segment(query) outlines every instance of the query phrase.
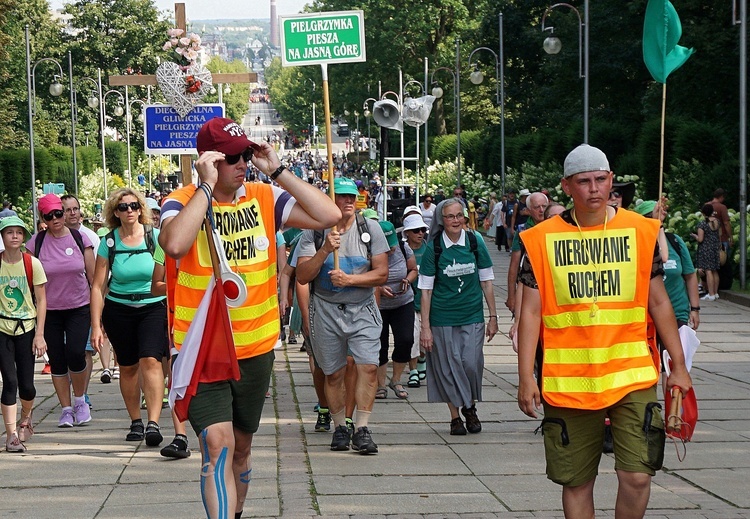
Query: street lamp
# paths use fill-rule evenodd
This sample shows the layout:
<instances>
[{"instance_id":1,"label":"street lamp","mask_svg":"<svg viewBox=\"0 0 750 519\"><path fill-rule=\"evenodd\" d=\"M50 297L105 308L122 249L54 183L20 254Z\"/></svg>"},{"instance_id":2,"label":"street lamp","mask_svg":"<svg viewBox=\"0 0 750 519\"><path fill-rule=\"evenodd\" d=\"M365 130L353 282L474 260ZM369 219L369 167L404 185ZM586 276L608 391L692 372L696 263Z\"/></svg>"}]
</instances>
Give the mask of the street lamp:
<instances>
[{"instance_id":1,"label":"street lamp","mask_svg":"<svg viewBox=\"0 0 750 519\"><path fill-rule=\"evenodd\" d=\"M456 116L457 140L457 153L456 157L457 177L457 185L460 185L460 116L457 100L458 94L456 87L457 81L457 75L452 69L445 67L440 67L432 71L430 82L433 86L431 93L437 99L441 99L444 94L444 90L434 79L434 74L441 70L449 72L453 76L454 94L454 101L453 105Z\"/></svg>"},{"instance_id":2,"label":"street lamp","mask_svg":"<svg viewBox=\"0 0 750 519\"><path fill-rule=\"evenodd\" d=\"M318 150L316 139L317 139L316 122L316 106L315 99L314 95L316 86L315 82L310 78L306 78L306 81L309 81L312 85L313 96L312 107L312 131L314 135L310 135L310 141L315 148L317 152L317 148Z\"/></svg>"},{"instance_id":3,"label":"street lamp","mask_svg":"<svg viewBox=\"0 0 750 519\"><path fill-rule=\"evenodd\" d=\"M491 49L487 47L479 47L474 49L469 56L469 61L474 68L470 75L470 80L474 85L478 85L483 82L484 76L478 65L472 62L473 55L478 51L485 50L491 53L495 59L496 81L496 102L500 107L501 137L501 192L505 193L505 179L506 175L505 162L505 140L504 117L504 76L503 61L504 57L503 48L503 14L499 13L498 21L499 33L499 56Z\"/></svg>"},{"instance_id":4,"label":"street lamp","mask_svg":"<svg viewBox=\"0 0 750 519\"><path fill-rule=\"evenodd\" d=\"M106 199L108 195L107 186L106 149L105 150L106 106L106 97L113 94L119 96L119 100L113 112L115 116L119 117L123 115L124 111L123 106L125 99L123 95L118 91L112 89L102 94L100 89L100 121L101 127L103 172L104 186L104 198ZM101 71L99 71L99 85L101 89Z\"/></svg>"},{"instance_id":5,"label":"street lamp","mask_svg":"<svg viewBox=\"0 0 750 519\"><path fill-rule=\"evenodd\" d=\"M584 18L582 21L580 13L576 8L569 4L565 3L557 3L547 8L542 17L541 26L541 31L550 31L550 35L544 40L543 47L546 53L553 55L559 53L562 47L561 40L554 35L554 27L545 27L545 21L548 14L554 9L558 7L565 7L575 12L578 18L579 28L579 78L584 78L584 130L583 143L588 143L589 101L589 0L584 0Z\"/></svg>"},{"instance_id":6,"label":"street lamp","mask_svg":"<svg viewBox=\"0 0 750 519\"><path fill-rule=\"evenodd\" d=\"M130 146L130 138L132 122L132 116L131 109L133 105L140 104L142 112L138 116L138 121L143 123L145 119L144 113L146 104L145 102L139 99L135 99L126 103L126 107L127 111L126 116L126 131L127 151L128 175L129 187L132 187L131 151ZM126 85L126 100L128 91Z\"/></svg>"},{"instance_id":7,"label":"street lamp","mask_svg":"<svg viewBox=\"0 0 750 519\"><path fill-rule=\"evenodd\" d=\"M96 110L99 106L99 101L94 93L98 87L96 81L88 77L83 77L78 80L78 85L74 85L73 78L72 56L70 51L68 51L70 79L71 115L72 149L74 176L75 194L78 195L78 176L76 144L76 125L78 118L78 114L77 97L81 82L86 81L90 82L93 86L88 95L87 100L87 105L92 109ZM88 132L86 132L87 142L88 147Z\"/></svg>"},{"instance_id":8,"label":"street lamp","mask_svg":"<svg viewBox=\"0 0 750 519\"><path fill-rule=\"evenodd\" d=\"M371 135L370 130L370 122L372 113L369 107L369 102L371 101L374 103L378 101L374 98L370 97L365 100L363 104L363 114L367 120L368 138L368 153L372 161L374 159L372 151Z\"/></svg>"},{"instance_id":9,"label":"street lamp","mask_svg":"<svg viewBox=\"0 0 750 519\"><path fill-rule=\"evenodd\" d=\"M57 97L61 95L63 91L63 85L59 82L64 76L62 68L59 62L52 58L43 58L38 60L32 64L30 54L30 40L29 27L28 23L25 27L26 55L27 81L28 112L30 147L30 157L31 185L33 220L34 229L36 229L38 217L38 213L36 199L34 142L33 119L35 112L36 97L35 72L36 68L40 63L48 61L57 65L60 74L53 75L53 81L49 87L49 91L50 95Z\"/></svg>"}]
</instances>

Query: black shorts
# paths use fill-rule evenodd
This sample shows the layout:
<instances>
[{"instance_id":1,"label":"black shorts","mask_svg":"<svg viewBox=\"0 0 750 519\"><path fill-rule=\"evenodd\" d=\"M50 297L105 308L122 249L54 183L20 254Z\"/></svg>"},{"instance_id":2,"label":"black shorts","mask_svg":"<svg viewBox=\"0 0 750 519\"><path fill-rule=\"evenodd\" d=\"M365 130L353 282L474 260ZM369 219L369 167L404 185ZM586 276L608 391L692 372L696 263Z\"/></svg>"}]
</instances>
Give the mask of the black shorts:
<instances>
[{"instance_id":1,"label":"black shorts","mask_svg":"<svg viewBox=\"0 0 750 519\"><path fill-rule=\"evenodd\" d=\"M138 364L140 358L154 358L160 361L168 355L167 320L167 310L165 300L159 301L141 306L131 306L106 299L102 315L102 323L116 354L118 362L121 366L132 366Z\"/></svg>"}]
</instances>

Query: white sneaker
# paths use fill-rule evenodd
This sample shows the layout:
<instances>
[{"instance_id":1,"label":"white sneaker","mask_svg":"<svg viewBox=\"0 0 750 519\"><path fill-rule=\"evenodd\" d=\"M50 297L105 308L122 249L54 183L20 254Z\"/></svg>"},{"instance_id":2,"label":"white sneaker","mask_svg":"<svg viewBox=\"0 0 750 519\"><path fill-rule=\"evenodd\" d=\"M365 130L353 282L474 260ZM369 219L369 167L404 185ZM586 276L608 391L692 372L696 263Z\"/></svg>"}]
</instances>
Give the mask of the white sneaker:
<instances>
[{"instance_id":1,"label":"white sneaker","mask_svg":"<svg viewBox=\"0 0 750 519\"><path fill-rule=\"evenodd\" d=\"M719 293L718 293L714 295L714 299L717 300L720 298Z\"/></svg>"},{"instance_id":2,"label":"white sneaker","mask_svg":"<svg viewBox=\"0 0 750 519\"><path fill-rule=\"evenodd\" d=\"M702 297L699 299L706 301L713 301L717 298L716 297L709 294L707 294Z\"/></svg>"}]
</instances>

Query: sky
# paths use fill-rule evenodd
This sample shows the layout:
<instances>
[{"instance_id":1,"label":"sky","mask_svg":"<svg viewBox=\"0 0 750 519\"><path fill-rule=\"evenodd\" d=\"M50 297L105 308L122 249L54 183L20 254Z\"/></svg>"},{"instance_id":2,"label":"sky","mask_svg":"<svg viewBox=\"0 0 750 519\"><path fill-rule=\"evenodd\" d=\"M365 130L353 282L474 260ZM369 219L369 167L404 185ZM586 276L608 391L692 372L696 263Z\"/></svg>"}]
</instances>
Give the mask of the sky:
<instances>
[{"instance_id":1,"label":"sky","mask_svg":"<svg viewBox=\"0 0 750 519\"><path fill-rule=\"evenodd\" d=\"M237 19L245 19L249 18L262 19L270 18L270 0L184 0L188 20ZM277 15L295 14L301 11L303 7L310 0L276 0L277 10ZM161 11L167 10L174 11L175 0L153 0L157 8ZM50 4L53 9L59 9L70 0L50 0Z\"/></svg>"}]
</instances>

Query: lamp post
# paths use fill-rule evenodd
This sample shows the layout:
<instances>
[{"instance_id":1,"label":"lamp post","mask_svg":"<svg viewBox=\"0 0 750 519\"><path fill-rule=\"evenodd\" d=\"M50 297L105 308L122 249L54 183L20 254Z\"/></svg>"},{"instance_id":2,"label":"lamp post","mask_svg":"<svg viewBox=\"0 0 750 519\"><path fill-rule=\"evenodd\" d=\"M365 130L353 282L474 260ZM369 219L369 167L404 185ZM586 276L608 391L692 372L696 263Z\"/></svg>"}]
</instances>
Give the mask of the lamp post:
<instances>
[{"instance_id":1,"label":"lamp post","mask_svg":"<svg viewBox=\"0 0 750 519\"><path fill-rule=\"evenodd\" d=\"M579 26L579 78L583 78L584 82L584 130L583 143L588 143L589 101L589 0L584 0L584 17L582 21L579 11L571 5L566 3L557 3L547 8L542 17L541 26L541 31L550 31L550 35L545 39L543 46L546 53L553 55L559 53L562 47L561 40L554 35L554 27L545 27L545 21L548 14L554 9L558 7L565 7L575 12L578 18Z\"/></svg>"},{"instance_id":2,"label":"lamp post","mask_svg":"<svg viewBox=\"0 0 750 519\"><path fill-rule=\"evenodd\" d=\"M496 102L500 109L501 135L501 192L505 193L505 179L506 175L505 162L505 140L504 117L504 92L503 45L503 15L501 12L498 17L499 31L499 56L491 49L487 47L479 47L474 49L469 56L469 63L474 67L474 71L470 75L470 81L477 86L483 82L484 76L477 63L472 63L472 58L475 53L481 50L485 50L491 53L495 59L496 85Z\"/></svg>"},{"instance_id":3,"label":"lamp post","mask_svg":"<svg viewBox=\"0 0 750 519\"><path fill-rule=\"evenodd\" d=\"M70 83L71 113L72 149L73 160L74 176L75 193L78 197L78 177L76 144L76 128L78 113L77 96L81 82L86 81L90 82L93 86L87 98L87 105L92 109L96 110L99 106L99 100L94 94L98 87L96 81L88 77L83 77L78 80L78 87L74 85L73 78L72 56L70 50L68 52ZM88 131L86 131L86 144L88 147Z\"/></svg>"},{"instance_id":4,"label":"lamp post","mask_svg":"<svg viewBox=\"0 0 750 519\"><path fill-rule=\"evenodd\" d=\"M416 204L419 205L420 185L420 136L419 134L420 126L416 126L416 153L415 155L416 159L415 188ZM403 105L406 105L407 101L411 97L408 91L408 86L412 84L419 86L421 96L422 95L426 95L425 86L415 80L410 80L403 85L404 95L404 101ZM402 149L402 157L404 153Z\"/></svg>"},{"instance_id":5,"label":"lamp post","mask_svg":"<svg viewBox=\"0 0 750 519\"><path fill-rule=\"evenodd\" d=\"M27 79L28 116L29 126L30 152L31 187L32 201L33 221L34 229L36 229L38 214L36 199L36 187L34 145L33 116L35 115L36 94L35 75L36 68L40 63L49 61L57 65L60 74L53 75L53 81L49 87L49 93L53 96L57 97L61 95L63 91L63 85L58 81L64 77L62 68L59 62L52 58L43 58L31 63L29 26L28 23L25 28L26 57Z\"/></svg>"},{"instance_id":6,"label":"lamp post","mask_svg":"<svg viewBox=\"0 0 750 519\"><path fill-rule=\"evenodd\" d=\"M101 128L102 150L104 189L104 198L106 199L108 195L107 186L106 150L105 145L106 111L106 99L108 95L114 94L120 97L119 102L114 111L115 116L121 117L124 112L122 105L125 100L123 95L118 91L114 90L110 90L102 94L101 91L101 70L99 70L100 105L100 120Z\"/></svg>"},{"instance_id":7,"label":"lamp post","mask_svg":"<svg viewBox=\"0 0 750 519\"><path fill-rule=\"evenodd\" d=\"M313 133L310 136L310 141L313 146L317 151L317 146L316 139L317 135L316 126L316 112L315 91L316 85L314 81L310 78L305 79L310 82L312 86L312 93L313 91L312 100L312 127L311 129Z\"/></svg>"},{"instance_id":8,"label":"lamp post","mask_svg":"<svg viewBox=\"0 0 750 519\"><path fill-rule=\"evenodd\" d=\"M447 67L440 67L432 71L430 82L433 86L431 93L436 99L441 99L444 94L443 88L438 83L434 81L434 74L441 70L449 72L453 76L454 94L454 108L457 122L456 126L457 128L457 154L456 158L457 174L457 185L460 185L460 131L459 133L460 125L460 113L458 109L457 98L458 94L456 89L457 79L457 75L455 71Z\"/></svg>"},{"instance_id":9,"label":"lamp post","mask_svg":"<svg viewBox=\"0 0 750 519\"><path fill-rule=\"evenodd\" d=\"M129 187L132 187L131 151L130 146L130 138L132 122L132 116L131 109L133 105L141 104L141 112L138 116L138 121L143 123L145 119L144 113L145 109L145 102L139 99L129 100L127 95L128 91L126 86L126 129L127 151L128 170L129 182Z\"/></svg>"},{"instance_id":10,"label":"lamp post","mask_svg":"<svg viewBox=\"0 0 750 519\"><path fill-rule=\"evenodd\" d=\"M369 157L373 160L374 158L371 150L372 148L370 128L370 122L372 113L369 107L369 102L371 101L374 103L378 101L374 98L370 97L365 100L363 104L363 114L367 120L368 140L368 151Z\"/></svg>"}]
</instances>

